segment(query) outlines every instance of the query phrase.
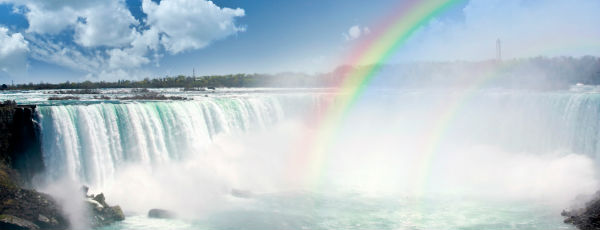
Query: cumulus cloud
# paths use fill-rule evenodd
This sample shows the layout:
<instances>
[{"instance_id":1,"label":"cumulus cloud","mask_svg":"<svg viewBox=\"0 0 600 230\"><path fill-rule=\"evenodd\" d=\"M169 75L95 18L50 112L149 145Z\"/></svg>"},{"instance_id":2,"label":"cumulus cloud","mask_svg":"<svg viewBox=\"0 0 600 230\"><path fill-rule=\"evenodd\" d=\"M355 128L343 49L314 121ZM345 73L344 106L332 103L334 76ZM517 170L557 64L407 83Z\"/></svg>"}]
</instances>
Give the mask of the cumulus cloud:
<instances>
[{"instance_id":1,"label":"cumulus cloud","mask_svg":"<svg viewBox=\"0 0 600 230\"><path fill-rule=\"evenodd\" d=\"M348 31L342 34L345 40L348 41L354 40L366 35L370 34L370 29L367 27L362 27L359 25L354 25L348 29Z\"/></svg>"},{"instance_id":2,"label":"cumulus cloud","mask_svg":"<svg viewBox=\"0 0 600 230\"><path fill-rule=\"evenodd\" d=\"M121 2L109 2L109 4L104 6L95 6L81 11L80 17L84 19L78 21L75 27L75 41L82 46L91 47L104 45L105 46L116 47L129 44L135 38L137 31L130 26L134 25L138 25L139 23L131 14L124 4Z\"/></svg>"},{"instance_id":3,"label":"cumulus cloud","mask_svg":"<svg viewBox=\"0 0 600 230\"><path fill-rule=\"evenodd\" d=\"M85 47L105 46L114 47L128 45L135 37L136 30L131 27L140 23L131 15L123 0L109 0L103 1L89 0L85 1L33 0L25 0L17 1L13 0L12 3L25 8L16 12L22 12L28 20L29 26L26 32L48 35L54 35L68 29L74 29L74 41L78 44Z\"/></svg>"},{"instance_id":4,"label":"cumulus cloud","mask_svg":"<svg viewBox=\"0 0 600 230\"><path fill-rule=\"evenodd\" d=\"M109 68L114 69L124 67L138 67L142 65L150 62L150 60L142 55L134 55L133 52L129 52L129 50L113 49L108 51L109 57L110 55L109 62Z\"/></svg>"},{"instance_id":5,"label":"cumulus cloud","mask_svg":"<svg viewBox=\"0 0 600 230\"><path fill-rule=\"evenodd\" d=\"M54 10L46 10L41 6L35 3L31 3L26 5L28 10L24 12L29 24L28 32L44 34L57 34L72 25L76 23L77 19L74 9L67 7Z\"/></svg>"},{"instance_id":6,"label":"cumulus cloud","mask_svg":"<svg viewBox=\"0 0 600 230\"><path fill-rule=\"evenodd\" d=\"M111 75L125 76L129 73L140 73L139 68L154 61L157 65L165 50L174 55L187 50L204 48L212 42L245 30L245 27L236 25L235 19L246 15L243 9L222 8L207 0L163 0L158 3L147 0L143 0L142 5L143 12L147 14L147 20L139 21L133 17L124 0L0 0L0 3L9 3L13 5L15 13L23 14L27 20L29 25L24 34L14 32L11 36L20 38L26 49L20 49L20 55L26 60L27 55L33 58L88 73L88 77L92 76L103 77ZM2 36L8 36L8 30L4 29ZM72 34L69 41L63 37ZM29 42L30 49L26 48Z\"/></svg>"},{"instance_id":7,"label":"cumulus cloud","mask_svg":"<svg viewBox=\"0 0 600 230\"><path fill-rule=\"evenodd\" d=\"M163 0L158 4L150 0L143 0L142 8L148 17L147 21L150 26L165 34L160 40L161 44L171 53L175 54L187 49L197 49L205 47L212 41L223 38L241 31L245 31L245 27L240 27L235 24L235 18L244 16L246 12L242 9L221 8L210 1L184 0Z\"/></svg>"},{"instance_id":8,"label":"cumulus cloud","mask_svg":"<svg viewBox=\"0 0 600 230\"><path fill-rule=\"evenodd\" d=\"M462 10L462 18L458 20L448 20L442 19L434 20L415 34L404 47L404 52L400 52L399 58L411 60L475 60L490 59L495 56L495 43L498 38L502 41L502 54L504 58L517 58L543 55L547 56L564 55L580 56L585 55L600 55L600 27L596 26L600 18L600 1L586 0L576 2L563 0L534 1L520 0L470 0Z\"/></svg>"},{"instance_id":9,"label":"cumulus cloud","mask_svg":"<svg viewBox=\"0 0 600 230\"><path fill-rule=\"evenodd\" d=\"M16 75L24 73L27 67L27 62L26 55L29 50L28 43L20 33L14 33L10 34L8 29L4 27L0 27L0 71L7 73L7 74Z\"/></svg>"},{"instance_id":10,"label":"cumulus cloud","mask_svg":"<svg viewBox=\"0 0 600 230\"><path fill-rule=\"evenodd\" d=\"M24 14L28 21L29 25L27 32L43 34L56 34L61 32L66 29L71 28L77 24L79 18L87 18L90 13L94 13L87 10L87 9L94 8L99 11L109 11L114 10L107 6L115 6L124 1L116 0L36 0L3 0L2 2L11 3L20 8L16 8L15 12ZM116 11L117 14L121 12Z\"/></svg>"}]
</instances>

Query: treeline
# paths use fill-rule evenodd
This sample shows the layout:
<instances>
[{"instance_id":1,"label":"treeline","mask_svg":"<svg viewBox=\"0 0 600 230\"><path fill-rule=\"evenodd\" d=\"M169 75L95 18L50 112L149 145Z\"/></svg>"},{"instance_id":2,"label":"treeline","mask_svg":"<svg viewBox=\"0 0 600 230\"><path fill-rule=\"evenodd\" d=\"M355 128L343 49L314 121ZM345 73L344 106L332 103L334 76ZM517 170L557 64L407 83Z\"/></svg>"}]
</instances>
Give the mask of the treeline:
<instances>
[{"instance_id":1,"label":"treeline","mask_svg":"<svg viewBox=\"0 0 600 230\"><path fill-rule=\"evenodd\" d=\"M172 77L154 78L153 79L147 78L138 81L128 80L119 80L115 82L101 81L96 82L88 81L79 82L47 83L36 83L20 84L12 86L8 86L8 89L30 90L47 89L89 89L112 88L208 88L231 87L297 87L301 86L306 87L317 87L323 85L319 78L314 76L299 74L271 75L263 74L233 74L229 75L223 75L195 77L181 75Z\"/></svg>"},{"instance_id":2,"label":"treeline","mask_svg":"<svg viewBox=\"0 0 600 230\"><path fill-rule=\"evenodd\" d=\"M578 83L593 85L600 85L600 58L591 56L585 56L580 58L566 57L557 57L551 58L541 57L495 61L494 60L474 62L457 61L453 62L416 62L382 66L374 72L375 76L370 85L380 87L449 87L466 85L478 82L485 87L525 88L542 89L558 89L565 88ZM122 80L114 82L101 81L95 82L90 81L78 82L23 84L7 87L11 89L33 90L38 89L88 89L111 88L186 88L190 89L228 87L329 87L338 85L344 78L346 74L362 67L356 67L342 66L329 73L311 75L296 73L266 74L238 74L195 77L180 75L178 76L138 80L140 81Z\"/></svg>"}]
</instances>

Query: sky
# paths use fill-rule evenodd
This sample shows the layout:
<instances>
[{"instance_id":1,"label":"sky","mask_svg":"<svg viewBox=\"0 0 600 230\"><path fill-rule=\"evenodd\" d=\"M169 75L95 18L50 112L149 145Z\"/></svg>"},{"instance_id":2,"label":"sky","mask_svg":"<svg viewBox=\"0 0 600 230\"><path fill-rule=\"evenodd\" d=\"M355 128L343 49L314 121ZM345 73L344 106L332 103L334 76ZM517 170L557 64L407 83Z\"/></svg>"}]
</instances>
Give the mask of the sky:
<instances>
[{"instance_id":1,"label":"sky","mask_svg":"<svg viewBox=\"0 0 600 230\"><path fill-rule=\"evenodd\" d=\"M148 78L178 75L192 75L193 69L196 75L242 73L269 73L292 72L312 73L325 72L335 69L361 39L368 39L386 18L398 11L404 0L382 0L374 1L352 0L131 0L0 0L0 81L20 83L34 82L91 81ZM440 14L417 30L404 45L400 46L389 60L390 64L409 61L487 60L495 57L495 39L502 40L503 58L519 58L537 56L565 56L600 55L600 0L466 0Z\"/></svg>"}]
</instances>

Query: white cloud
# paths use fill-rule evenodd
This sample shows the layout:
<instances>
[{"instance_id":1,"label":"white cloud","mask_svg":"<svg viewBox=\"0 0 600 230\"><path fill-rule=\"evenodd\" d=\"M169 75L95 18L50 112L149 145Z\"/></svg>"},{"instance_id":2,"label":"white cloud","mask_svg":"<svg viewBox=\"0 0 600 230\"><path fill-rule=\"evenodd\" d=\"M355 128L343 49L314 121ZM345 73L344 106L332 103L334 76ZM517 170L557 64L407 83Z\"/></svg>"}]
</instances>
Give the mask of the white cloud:
<instances>
[{"instance_id":1,"label":"white cloud","mask_svg":"<svg viewBox=\"0 0 600 230\"><path fill-rule=\"evenodd\" d=\"M82 10L80 16L83 20L78 21L75 27L75 42L86 47L93 47L102 45L112 47L119 47L125 45L129 45L136 35L136 30L130 27L133 25L138 25L139 23L131 14L124 4L123 2L107 2L107 5L96 6Z\"/></svg>"},{"instance_id":2,"label":"white cloud","mask_svg":"<svg viewBox=\"0 0 600 230\"><path fill-rule=\"evenodd\" d=\"M464 20L434 20L426 27L417 32L404 47L404 52L399 53L398 58L408 60L475 60L490 59L495 57L495 43L497 38L502 40L502 58L517 58L544 55L548 56L565 55L579 56L584 55L600 55L600 28L597 24L600 20L600 1L584 0L575 2L564 0L532 1L522 0L471 0L463 9Z\"/></svg>"},{"instance_id":3,"label":"white cloud","mask_svg":"<svg viewBox=\"0 0 600 230\"><path fill-rule=\"evenodd\" d=\"M132 41L135 36L136 31L130 26L140 24L131 14L127 8L123 0L109 0L103 1L89 0L85 1L33 0L23 0L19 1L13 1L14 5L27 7L23 12L29 23L29 27L26 32L41 34L57 34L69 28L73 28L75 32L74 41L83 46L87 47L104 46L115 47L127 45Z\"/></svg>"},{"instance_id":4,"label":"white cloud","mask_svg":"<svg viewBox=\"0 0 600 230\"><path fill-rule=\"evenodd\" d=\"M110 57L108 61L108 67L112 69L123 68L136 68L142 65L150 62L150 60L141 54L136 54L129 49L125 50L119 49L113 49L108 51Z\"/></svg>"},{"instance_id":5,"label":"white cloud","mask_svg":"<svg viewBox=\"0 0 600 230\"><path fill-rule=\"evenodd\" d=\"M154 61L157 65L165 50L172 54L176 54L186 50L202 48L217 40L245 30L245 27L235 25L235 18L244 16L245 12L241 9L222 8L207 0L163 0L158 4L147 0L143 0L143 10L148 16L146 22L140 22L133 17L124 0L0 0L0 3L13 3L15 13L23 14L27 18L29 26L24 34L16 33L11 36L19 36L25 44L30 43L30 49L21 50L22 58L26 62L27 50L32 58L89 73L88 76L106 77L111 75L124 76L128 73L142 73L137 69ZM64 31L72 31L73 35L70 41L56 39L57 35ZM138 27L142 23L146 24L142 27ZM4 31L5 37L8 32Z\"/></svg>"},{"instance_id":6,"label":"white cloud","mask_svg":"<svg viewBox=\"0 0 600 230\"><path fill-rule=\"evenodd\" d=\"M17 8L17 12L23 13L27 18L29 25L27 32L43 34L56 34L76 24L79 17L86 17L82 14L84 10L96 6L103 6L114 3L123 2L118 0L62 0L3 0L2 2L11 3L18 7L26 7L22 9Z\"/></svg>"},{"instance_id":7,"label":"white cloud","mask_svg":"<svg viewBox=\"0 0 600 230\"><path fill-rule=\"evenodd\" d=\"M342 34L345 40L348 41L354 40L359 38L370 34L370 29L367 27L362 27L359 25L355 25L351 27L350 27L347 32Z\"/></svg>"},{"instance_id":8,"label":"white cloud","mask_svg":"<svg viewBox=\"0 0 600 230\"><path fill-rule=\"evenodd\" d=\"M27 65L27 53L29 50L28 43L20 33L14 33L10 34L7 28L0 27L0 71L9 74L14 75L18 75L22 74L26 71Z\"/></svg>"},{"instance_id":9,"label":"white cloud","mask_svg":"<svg viewBox=\"0 0 600 230\"><path fill-rule=\"evenodd\" d=\"M67 7L54 10L50 11L43 8L40 5L31 3L31 4L26 5L28 10L25 14L29 24L28 32L44 34L56 34L62 31L70 26L74 25L77 20L77 16L72 8Z\"/></svg>"},{"instance_id":10,"label":"white cloud","mask_svg":"<svg viewBox=\"0 0 600 230\"><path fill-rule=\"evenodd\" d=\"M30 55L32 58L70 68L70 69L88 72L92 73L105 66L105 61L101 51L99 51L88 53L83 53L75 47L69 46L59 42L55 42L33 36L28 36L27 39L30 44Z\"/></svg>"},{"instance_id":11,"label":"white cloud","mask_svg":"<svg viewBox=\"0 0 600 230\"><path fill-rule=\"evenodd\" d=\"M245 30L245 28L235 25L235 18L244 16L246 12L242 9L220 8L211 1L185 0L164 0L157 4L149 0L143 0L142 7L144 12L148 15L147 22L151 27L164 34L160 39L161 43L170 53L175 54L187 49L197 49L205 47L211 42Z\"/></svg>"}]
</instances>

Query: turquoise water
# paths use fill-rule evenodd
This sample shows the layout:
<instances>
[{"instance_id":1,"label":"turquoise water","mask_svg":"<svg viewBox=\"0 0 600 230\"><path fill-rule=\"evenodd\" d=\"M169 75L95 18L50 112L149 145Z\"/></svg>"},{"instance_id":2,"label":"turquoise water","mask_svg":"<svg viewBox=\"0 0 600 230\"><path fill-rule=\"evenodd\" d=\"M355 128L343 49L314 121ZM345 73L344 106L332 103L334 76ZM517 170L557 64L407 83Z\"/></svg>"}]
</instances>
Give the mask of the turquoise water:
<instances>
[{"instance_id":1,"label":"turquoise water","mask_svg":"<svg viewBox=\"0 0 600 230\"><path fill-rule=\"evenodd\" d=\"M241 229L407 229L521 229L576 229L571 226L562 223L562 218L552 209L547 206L528 203L489 201L473 201L466 198L458 199L436 199L382 198L364 197L356 194L352 195L338 196L294 193L296 194L274 194L264 195L244 201L228 209L206 215L198 220L177 220L155 219L149 218L142 214L128 216L125 221L101 229Z\"/></svg>"}]
</instances>

